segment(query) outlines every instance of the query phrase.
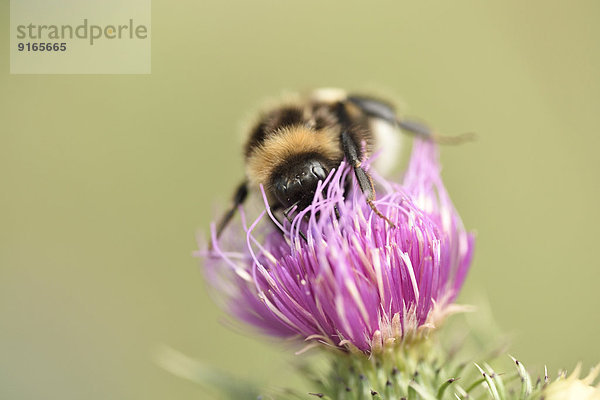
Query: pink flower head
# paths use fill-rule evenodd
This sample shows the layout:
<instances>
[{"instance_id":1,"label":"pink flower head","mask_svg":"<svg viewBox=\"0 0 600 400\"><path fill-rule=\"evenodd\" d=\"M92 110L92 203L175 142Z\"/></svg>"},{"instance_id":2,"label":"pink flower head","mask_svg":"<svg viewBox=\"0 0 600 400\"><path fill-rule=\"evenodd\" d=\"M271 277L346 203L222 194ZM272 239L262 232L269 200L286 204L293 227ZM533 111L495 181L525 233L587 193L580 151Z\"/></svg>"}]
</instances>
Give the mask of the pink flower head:
<instances>
[{"instance_id":1,"label":"pink flower head","mask_svg":"<svg viewBox=\"0 0 600 400\"><path fill-rule=\"evenodd\" d=\"M465 231L442 183L436 144L415 139L410 162L401 185L377 178L377 207L396 227L391 226L371 210L355 182L351 168L343 163L320 184L311 205L297 214L291 224L286 222L278 227L268 220L271 215L268 205L254 222L246 224L244 210L241 210L243 227L230 227L218 241L213 233L214 251L200 251L209 281L224 293L228 309L235 316L269 334L284 337L298 336L303 339L368 353L399 342L433 326L444 315L453 309L452 304L463 283L472 258L474 241L473 236ZM350 190L345 190L345 183L349 175L353 183Z\"/></svg>"}]
</instances>

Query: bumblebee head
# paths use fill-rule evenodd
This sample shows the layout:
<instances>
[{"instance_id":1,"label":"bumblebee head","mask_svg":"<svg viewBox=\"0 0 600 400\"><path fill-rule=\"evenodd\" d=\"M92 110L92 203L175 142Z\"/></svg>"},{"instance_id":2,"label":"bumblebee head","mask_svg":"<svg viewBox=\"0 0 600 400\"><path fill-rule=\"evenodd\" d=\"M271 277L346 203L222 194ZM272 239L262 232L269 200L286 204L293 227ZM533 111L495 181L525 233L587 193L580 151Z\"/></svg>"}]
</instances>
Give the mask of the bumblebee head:
<instances>
[{"instance_id":1,"label":"bumblebee head","mask_svg":"<svg viewBox=\"0 0 600 400\"><path fill-rule=\"evenodd\" d=\"M326 160L316 153L310 153L308 154L299 154L287 160L275 169L271 181L271 186L273 194L285 209L297 204L299 210L306 208L312 202L319 180L323 181L327 176L329 172Z\"/></svg>"}]
</instances>

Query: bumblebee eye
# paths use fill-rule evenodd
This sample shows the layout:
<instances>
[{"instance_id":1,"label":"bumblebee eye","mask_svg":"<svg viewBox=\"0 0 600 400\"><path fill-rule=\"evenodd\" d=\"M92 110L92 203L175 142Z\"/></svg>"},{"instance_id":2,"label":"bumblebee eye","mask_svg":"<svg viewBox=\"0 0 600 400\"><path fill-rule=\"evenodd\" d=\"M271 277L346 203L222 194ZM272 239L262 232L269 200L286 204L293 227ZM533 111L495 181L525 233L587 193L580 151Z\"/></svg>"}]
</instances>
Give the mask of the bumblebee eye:
<instances>
[{"instance_id":1,"label":"bumblebee eye","mask_svg":"<svg viewBox=\"0 0 600 400\"><path fill-rule=\"evenodd\" d=\"M281 195L285 198L285 194L288 190L288 187L286 183L287 181L284 179L278 179L274 181L273 187L274 191L277 195L278 199L280 199Z\"/></svg>"}]
</instances>

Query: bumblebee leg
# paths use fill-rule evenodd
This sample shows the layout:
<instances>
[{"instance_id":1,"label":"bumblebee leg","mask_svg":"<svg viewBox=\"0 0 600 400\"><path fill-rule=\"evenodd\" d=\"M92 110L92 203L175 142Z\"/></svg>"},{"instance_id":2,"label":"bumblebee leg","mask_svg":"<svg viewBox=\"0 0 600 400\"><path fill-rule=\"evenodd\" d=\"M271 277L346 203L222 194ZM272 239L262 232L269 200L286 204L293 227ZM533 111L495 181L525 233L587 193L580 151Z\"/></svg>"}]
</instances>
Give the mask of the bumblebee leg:
<instances>
[{"instance_id":1,"label":"bumblebee leg","mask_svg":"<svg viewBox=\"0 0 600 400\"><path fill-rule=\"evenodd\" d=\"M291 217L290 213L293 208L295 205L295 204L285 210L283 210L283 214L289 223L292 224L294 219ZM304 243L308 243L307 239L304 233L299 229L298 231L301 238L306 242Z\"/></svg>"},{"instance_id":2,"label":"bumblebee leg","mask_svg":"<svg viewBox=\"0 0 600 400\"><path fill-rule=\"evenodd\" d=\"M368 204L375 214L384 219L391 227L395 227L395 224L391 222L388 218L379 211L374 203L375 197L375 191L373 182L371 177L364 169L361 165L361 162L359 158L359 146L351 136L345 131L341 133L342 141L342 146L346 158L353 168L358 183L361 190L365 195L367 204Z\"/></svg>"},{"instance_id":3,"label":"bumblebee leg","mask_svg":"<svg viewBox=\"0 0 600 400\"><path fill-rule=\"evenodd\" d=\"M397 124L397 115L392 105L376 99L365 96L355 95L349 95L346 100L356 106L368 116L378 118L386 121L391 124Z\"/></svg>"},{"instance_id":4,"label":"bumblebee leg","mask_svg":"<svg viewBox=\"0 0 600 400\"><path fill-rule=\"evenodd\" d=\"M246 181L243 181L237 188L234 195L230 209L227 211L220 221L217 227L216 237L219 238L221 234L225 228L231 220L238 208L245 200L247 196L248 192L248 186ZM212 250L212 241L209 246Z\"/></svg>"},{"instance_id":5,"label":"bumblebee leg","mask_svg":"<svg viewBox=\"0 0 600 400\"><path fill-rule=\"evenodd\" d=\"M338 205L334 205L334 212L337 220L339 220L341 217L339 210L337 206Z\"/></svg>"},{"instance_id":6,"label":"bumblebee leg","mask_svg":"<svg viewBox=\"0 0 600 400\"><path fill-rule=\"evenodd\" d=\"M456 145L475 140L476 138L476 134L472 132L463 133L455 136L447 136L438 134L425 124L414 120L396 120L397 124L399 128L427 140L431 140L437 143L445 145Z\"/></svg>"},{"instance_id":7,"label":"bumblebee leg","mask_svg":"<svg viewBox=\"0 0 600 400\"><path fill-rule=\"evenodd\" d=\"M375 99L364 96L351 95L346 99L362 110L367 116L381 119L391 124L395 124L401 129L424 139L433 141L440 144L449 145L461 144L469 141L473 141L477 136L473 133L465 133L455 136L444 136L437 133L424 123L413 120L398 118L394 110L392 105Z\"/></svg>"}]
</instances>

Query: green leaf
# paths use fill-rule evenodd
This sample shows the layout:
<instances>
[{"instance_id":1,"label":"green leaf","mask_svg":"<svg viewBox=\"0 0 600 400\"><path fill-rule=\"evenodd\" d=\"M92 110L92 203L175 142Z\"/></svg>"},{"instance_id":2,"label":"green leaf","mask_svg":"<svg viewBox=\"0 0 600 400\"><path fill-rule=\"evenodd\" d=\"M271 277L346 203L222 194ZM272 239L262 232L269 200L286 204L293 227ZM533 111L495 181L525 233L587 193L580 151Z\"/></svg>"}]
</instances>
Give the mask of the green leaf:
<instances>
[{"instance_id":1,"label":"green leaf","mask_svg":"<svg viewBox=\"0 0 600 400\"><path fill-rule=\"evenodd\" d=\"M155 360L157 364L174 375L184 379L187 379L195 382L206 388L215 390L227 399L236 400L255 400L260 397L260 392L255 384L243 381L238 378L209 366L198 360L193 359L178 351L169 347L163 346L155 353Z\"/></svg>"}]
</instances>

